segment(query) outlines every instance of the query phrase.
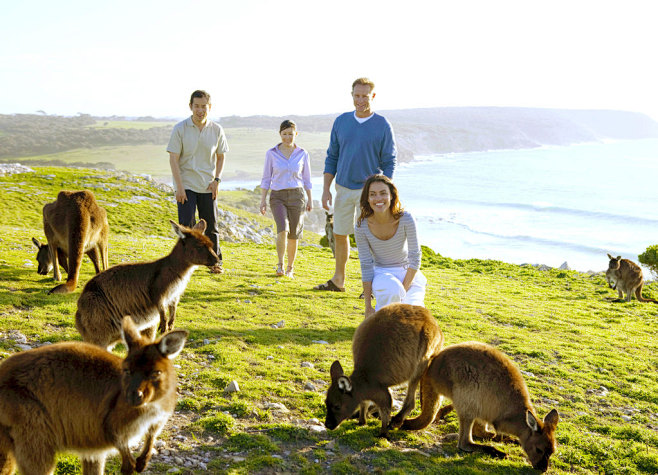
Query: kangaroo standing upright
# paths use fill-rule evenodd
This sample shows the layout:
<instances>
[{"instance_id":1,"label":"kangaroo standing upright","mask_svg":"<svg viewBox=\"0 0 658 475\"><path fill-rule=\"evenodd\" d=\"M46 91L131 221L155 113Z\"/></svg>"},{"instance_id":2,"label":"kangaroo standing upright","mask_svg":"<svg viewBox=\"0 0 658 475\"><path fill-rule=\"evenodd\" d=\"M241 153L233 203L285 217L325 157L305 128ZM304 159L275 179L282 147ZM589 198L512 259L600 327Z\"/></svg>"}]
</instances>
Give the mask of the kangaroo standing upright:
<instances>
[{"instance_id":1,"label":"kangaroo standing upright","mask_svg":"<svg viewBox=\"0 0 658 475\"><path fill-rule=\"evenodd\" d=\"M332 251L335 258L335 240L333 227L334 225L333 213L325 212L326 216L325 231L329 247Z\"/></svg>"},{"instance_id":2,"label":"kangaroo standing upright","mask_svg":"<svg viewBox=\"0 0 658 475\"><path fill-rule=\"evenodd\" d=\"M61 281L60 264L68 274L66 283L58 285L49 291L49 293L70 293L76 289L83 254L87 254L91 260L97 273L108 268L108 249L109 227L105 210L97 204L94 194L86 189L81 191L60 191L55 202L46 204L43 208L43 223L47 244L43 244L33 237L33 242L38 249L37 257L39 274L46 275L52 268L55 281Z\"/></svg>"},{"instance_id":3,"label":"kangaroo standing upright","mask_svg":"<svg viewBox=\"0 0 658 475\"><path fill-rule=\"evenodd\" d=\"M186 287L193 272L197 265L211 266L218 263L219 259L209 238L203 234L207 223L202 219L191 229L171 221L172 226L179 239L169 255L155 261L142 263L129 263L117 265L97 275L86 284L78 302L76 316L76 327L84 341L110 349L120 340L121 322L124 316L130 315L139 329L146 336L152 339L155 337L159 316L159 331L163 333L173 328L176 310L179 300Z\"/></svg>"},{"instance_id":4,"label":"kangaroo standing upright","mask_svg":"<svg viewBox=\"0 0 658 475\"><path fill-rule=\"evenodd\" d=\"M658 303L658 301L653 299L647 299L642 296L643 282L643 275L641 267L627 259L622 259L621 256L613 257L609 254L607 254L610 260L608 269L606 272L606 278L610 286L618 292L620 300L624 298L624 293L626 293L626 301L630 302L634 292L638 301Z\"/></svg>"},{"instance_id":5,"label":"kangaroo standing upright","mask_svg":"<svg viewBox=\"0 0 658 475\"><path fill-rule=\"evenodd\" d=\"M366 408L362 404L369 400L378 406L382 425L380 435L386 436L390 428L398 428L415 405L415 393L421 377L427 368L432 357L441 350L443 343L443 335L435 319L428 310L423 307L404 304L390 304L364 320L356 329L352 345L354 364L354 369L350 377L346 376L338 360L333 363L330 370L331 382L325 401L327 412L325 426L331 430L335 428L344 420L349 417L361 406L359 424L366 424ZM408 391L400 412L391 420L392 399L389 388L408 381Z\"/></svg>"},{"instance_id":6,"label":"kangaroo standing upright","mask_svg":"<svg viewBox=\"0 0 658 475\"><path fill-rule=\"evenodd\" d=\"M45 474L54 472L56 452L67 451L76 452L81 456L83 475L103 474L106 455L114 449L118 450L122 458L121 473L126 474L143 471L150 460L155 439L174 410L176 402L176 374L171 360L181 351L187 337L187 331L172 331L152 344L141 337L128 316L123 321L123 333L128 352L125 360L94 345L78 342L59 343L15 354L0 364L0 474L13 474L17 464L22 474ZM139 441L146 434L146 439L140 455L135 461L128 445Z\"/></svg>"},{"instance_id":7,"label":"kangaroo standing upright","mask_svg":"<svg viewBox=\"0 0 658 475\"><path fill-rule=\"evenodd\" d=\"M536 416L524 380L519 370L508 357L498 350L486 344L475 342L468 342L450 346L439 353L432 361L421 381L421 413L417 418L405 420L402 429L417 430L425 428L436 419L443 396L450 398L459 418L459 448L467 452L480 451L498 457L505 457L505 453L486 445L475 444L472 439L472 430L475 420L492 425L497 433L517 436L534 469L547 470L549 458L555 452L555 439L554 434L559 418L557 411L552 409L541 422ZM450 411L442 408L443 415Z\"/></svg>"}]
</instances>

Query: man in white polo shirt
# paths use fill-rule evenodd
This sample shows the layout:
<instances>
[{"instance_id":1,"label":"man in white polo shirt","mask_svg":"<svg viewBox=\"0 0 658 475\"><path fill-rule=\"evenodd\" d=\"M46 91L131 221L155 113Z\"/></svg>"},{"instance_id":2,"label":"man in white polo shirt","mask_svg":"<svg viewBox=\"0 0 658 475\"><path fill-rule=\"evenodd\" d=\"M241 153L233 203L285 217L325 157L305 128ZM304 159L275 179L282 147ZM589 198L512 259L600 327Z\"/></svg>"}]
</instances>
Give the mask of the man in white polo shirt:
<instances>
[{"instance_id":1,"label":"man in white polo shirt","mask_svg":"<svg viewBox=\"0 0 658 475\"><path fill-rule=\"evenodd\" d=\"M210 94L202 90L197 90L192 93L189 106L192 113L191 117L176 124L173 130L167 149L170 156L170 164L172 172L178 209L178 220L180 224L192 227L196 222L195 215L198 208L199 219L204 219L207 223L205 234L209 237L220 260L220 264L210 267L211 272L219 274L223 273L222 258L219 241L217 194L224 165L225 154L229 149L223 129L220 125L207 119L211 106Z\"/></svg>"}]
</instances>

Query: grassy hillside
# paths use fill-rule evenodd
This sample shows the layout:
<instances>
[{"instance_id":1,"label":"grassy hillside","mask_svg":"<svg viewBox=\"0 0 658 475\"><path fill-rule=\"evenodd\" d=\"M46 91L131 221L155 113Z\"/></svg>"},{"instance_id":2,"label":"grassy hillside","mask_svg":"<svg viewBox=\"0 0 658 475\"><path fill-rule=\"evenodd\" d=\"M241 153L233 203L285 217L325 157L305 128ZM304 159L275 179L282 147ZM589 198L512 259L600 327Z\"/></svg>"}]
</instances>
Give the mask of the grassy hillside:
<instances>
[{"instance_id":1,"label":"grassy hillside","mask_svg":"<svg viewBox=\"0 0 658 475\"><path fill-rule=\"evenodd\" d=\"M158 178L171 181L171 172L168 155L166 151L167 139L162 137L161 144L148 143L144 144L97 146L89 148L79 148L60 152L28 156L18 156L2 159L2 163L9 162L19 162L27 166L78 166L112 168L133 173L146 173ZM256 180L261 178L266 151L280 141L277 128L270 130L258 128L236 128L225 128L230 150L226 157L224 179L233 180ZM311 166L314 175L321 175L324 167L324 161L329 140L329 132L308 132L301 130L297 143L308 151L311 157ZM115 121L105 122L101 121L90 127L98 129L129 129L141 130L148 129L149 122L125 121Z\"/></svg>"},{"instance_id":2,"label":"grassy hillside","mask_svg":"<svg viewBox=\"0 0 658 475\"><path fill-rule=\"evenodd\" d=\"M177 325L190 331L190 341L176 361L179 367L179 399L177 411L160 438L163 442L148 468L151 473L166 473L177 467L183 473L261 473L284 472L315 473L533 473L519 445L495 444L510 455L504 461L458 451L455 440L445 436L458 430L455 415L420 432L393 431L389 440L377 438L378 420L360 428L353 420L328 433L317 426L325 417L324 400L331 364L336 358L351 372L351 337L362 316L358 259L349 260L347 293L320 293L309 289L330 276L333 263L330 250L309 246L301 247L295 280L274 277L274 245L223 244L226 273L218 277L198 268L180 302ZM615 302L602 277L567 271L543 271L491 261L456 261L426 252L422 265L429 282L426 303L444 331L447 345L472 339L493 344L510 356L524 372L533 402L541 418L552 408L559 410L558 451L552 458L549 473L658 473L658 357L655 346L658 305ZM73 320L80 289L70 295L47 295L53 278L37 275L31 236L43 238L40 209L62 189L91 188L108 212L111 230L110 263L158 258L168 252L175 242L167 220L176 216L172 200L141 179L127 184L94 170L38 168L36 173L0 177L0 358L19 351L9 331L21 331L31 344L79 339ZM57 473L80 473L76 457L61 456ZM93 265L85 258L81 275L82 285L93 275ZM644 295L658 298L658 284L645 287ZM223 391L235 379L241 391L229 395ZM133 195L153 197L136 204L129 203ZM184 465L195 457L204 459L203 465ZM115 458L109 468L119 468Z\"/></svg>"}]
</instances>

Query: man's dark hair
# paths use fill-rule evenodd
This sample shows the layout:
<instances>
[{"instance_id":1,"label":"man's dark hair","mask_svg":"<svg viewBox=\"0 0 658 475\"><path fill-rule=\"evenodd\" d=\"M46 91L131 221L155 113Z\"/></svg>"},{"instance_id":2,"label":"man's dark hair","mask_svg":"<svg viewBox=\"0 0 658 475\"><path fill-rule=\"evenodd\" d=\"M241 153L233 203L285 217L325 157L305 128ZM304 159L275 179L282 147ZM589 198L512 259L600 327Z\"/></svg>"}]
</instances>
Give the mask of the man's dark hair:
<instances>
[{"instance_id":1,"label":"man's dark hair","mask_svg":"<svg viewBox=\"0 0 658 475\"><path fill-rule=\"evenodd\" d=\"M211 103L211 98L210 94L203 90L195 90L192 94L190 98L190 105L194 104L193 103L193 99L196 98L206 98L208 101L208 103Z\"/></svg>"}]
</instances>

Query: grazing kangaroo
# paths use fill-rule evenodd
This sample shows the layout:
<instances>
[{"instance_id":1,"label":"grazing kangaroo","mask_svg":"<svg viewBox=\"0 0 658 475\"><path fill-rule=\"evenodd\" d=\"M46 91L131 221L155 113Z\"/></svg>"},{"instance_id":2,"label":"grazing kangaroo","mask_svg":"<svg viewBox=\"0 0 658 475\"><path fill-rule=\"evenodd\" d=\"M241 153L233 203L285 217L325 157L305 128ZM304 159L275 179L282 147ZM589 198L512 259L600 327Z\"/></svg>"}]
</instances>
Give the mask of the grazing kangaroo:
<instances>
[{"instance_id":1,"label":"grazing kangaroo","mask_svg":"<svg viewBox=\"0 0 658 475\"><path fill-rule=\"evenodd\" d=\"M159 331L164 333L173 327L177 305L196 266L201 265L212 266L220 261L213 249L212 241L203 234L207 223L202 219L191 229L170 221L179 239L169 255L151 262L118 264L95 276L86 284L78 302L76 316L76 326L84 341L98 345L110 350L121 338L120 330L123 316L130 315L143 335L152 340L155 336L159 318ZM166 313L167 308L169 312L168 319Z\"/></svg>"},{"instance_id":2,"label":"grazing kangaroo","mask_svg":"<svg viewBox=\"0 0 658 475\"><path fill-rule=\"evenodd\" d=\"M472 427L476 421L492 425L498 434L507 434L516 436L534 468L543 471L547 470L549 458L555 450L555 431L559 418L558 412L553 408L542 421L537 419L523 378L519 370L510 359L497 349L483 343L468 342L450 346L439 353L432 361L421 381L421 413L417 418L405 420L402 429L413 430L423 429L435 420L444 396L452 400L452 404L459 418L459 448L467 452L480 451L500 458L505 457L505 453L486 445L475 444L472 439ZM450 411L451 405L441 409L441 416Z\"/></svg>"},{"instance_id":3,"label":"grazing kangaroo","mask_svg":"<svg viewBox=\"0 0 658 475\"><path fill-rule=\"evenodd\" d=\"M31 238L37 249L38 274L46 275L53 269L55 281L61 281L60 264L68 274L66 283L58 285L49 291L49 293L69 293L74 291L77 285L83 254L87 254L91 260L97 273L108 268L108 247L109 227L105 210L97 204L94 194L90 191L60 191L55 202L46 204L43 208L43 223L47 244L40 243L36 238Z\"/></svg>"},{"instance_id":4,"label":"grazing kangaroo","mask_svg":"<svg viewBox=\"0 0 658 475\"><path fill-rule=\"evenodd\" d=\"M634 292L639 302L649 302L658 303L658 301L653 299L647 299L642 296L643 280L643 275L641 267L627 259L622 259L621 256L613 257L609 254L607 254L610 260L608 269L606 272L606 278L609 284L613 289L618 291L620 300L624 298L624 293L626 293L626 301L630 302Z\"/></svg>"},{"instance_id":5,"label":"grazing kangaroo","mask_svg":"<svg viewBox=\"0 0 658 475\"><path fill-rule=\"evenodd\" d=\"M103 474L106 454L116 449L122 457L121 474L143 472L150 459L154 441L173 412L176 404L176 374L171 360L183 349L188 333L180 330L170 332L152 344L140 336L129 316L123 320L123 333L128 352L127 357L123 359L96 346L80 342L59 343L15 354L0 364L0 474L12 474L17 467L24 474L42 474L53 473L55 466L55 453L63 451L77 452L81 457L83 474ZM128 445L140 440L146 434L146 439L140 455L135 461Z\"/></svg>"},{"instance_id":6,"label":"grazing kangaroo","mask_svg":"<svg viewBox=\"0 0 658 475\"><path fill-rule=\"evenodd\" d=\"M400 427L404 419L415 406L415 393L421 377L427 368L431 358L441 350L443 343L443 335L436 321L428 310L423 307L404 304L392 304L384 307L366 319L357 327L352 344L354 367L351 377L346 376L338 360L333 363L330 370L331 384L327 392L326 401L327 414L325 424L328 429L333 430L344 420L349 417L360 407L359 424L366 424L366 402L371 401L378 407L382 424L380 436L387 436L389 429ZM389 388L408 381L408 391L400 412L391 420L392 399Z\"/></svg>"}]
</instances>

